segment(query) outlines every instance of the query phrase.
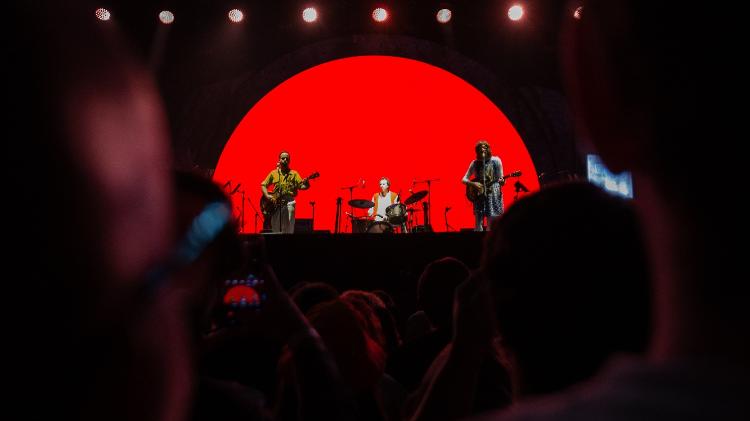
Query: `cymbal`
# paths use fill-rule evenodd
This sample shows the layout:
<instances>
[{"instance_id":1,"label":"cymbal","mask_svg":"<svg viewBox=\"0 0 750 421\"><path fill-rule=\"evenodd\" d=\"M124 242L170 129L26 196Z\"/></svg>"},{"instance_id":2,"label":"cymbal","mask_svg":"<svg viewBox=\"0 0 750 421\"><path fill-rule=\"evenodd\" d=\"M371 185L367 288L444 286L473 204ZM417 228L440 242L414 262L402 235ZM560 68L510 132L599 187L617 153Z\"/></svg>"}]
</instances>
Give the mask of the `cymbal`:
<instances>
[{"instance_id":1,"label":"cymbal","mask_svg":"<svg viewBox=\"0 0 750 421\"><path fill-rule=\"evenodd\" d=\"M410 205L415 203L423 199L427 196L428 192L425 190L421 191L419 191L414 193L406 199L403 203L406 205Z\"/></svg>"},{"instance_id":2,"label":"cymbal","mask_svg":"<svg viewBox=\"0 0 750 421\"><path fill-rule=\"evenodd\" d=\"M374 207L374 202L362 199L353 199L348 202L349 205L356 208L368 209Z\"/></svg>"}]
</instances>

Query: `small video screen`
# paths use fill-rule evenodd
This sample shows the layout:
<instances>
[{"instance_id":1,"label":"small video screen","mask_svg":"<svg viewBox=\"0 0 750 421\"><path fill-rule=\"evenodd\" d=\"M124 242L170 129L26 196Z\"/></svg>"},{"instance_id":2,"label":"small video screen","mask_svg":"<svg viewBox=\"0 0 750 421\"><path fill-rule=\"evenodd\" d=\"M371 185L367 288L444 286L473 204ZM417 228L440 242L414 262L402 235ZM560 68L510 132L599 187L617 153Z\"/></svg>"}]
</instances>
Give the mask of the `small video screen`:
<instances>
[{"instance_id":1,"label":"small video screen","mask_svg":"<svg viewBox=\"0 0 750 421\"><path fill-rule=\"evenodd\" d=\"M612 173L606 166L599 156L594 154L587 154L587 173L589 182L600 187L610 193L630 199L634 198L633 193L632 175L628 170L618 174Z\"/></svg>"}]
</instances>

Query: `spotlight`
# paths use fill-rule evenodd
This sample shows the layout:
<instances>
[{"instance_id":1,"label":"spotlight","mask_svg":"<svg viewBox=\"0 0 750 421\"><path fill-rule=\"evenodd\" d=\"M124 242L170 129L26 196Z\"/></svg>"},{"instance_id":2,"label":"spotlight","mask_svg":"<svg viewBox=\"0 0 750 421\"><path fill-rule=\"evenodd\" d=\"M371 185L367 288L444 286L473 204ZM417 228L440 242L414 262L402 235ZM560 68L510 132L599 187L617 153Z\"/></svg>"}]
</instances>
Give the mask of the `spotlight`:
<instances>
[{"instance_id":1,"label":"spotlight","mask_svg":"<svg viewBox=\"0 0 750 421\"><path fill-rule=\"evenodd\" d=\"M519 21L523 16L524 14L524 10L522 6L518 5L515 5L508 9L508 16L511 20L515 21Z\"/></svg>"},{"instance_id":2,"label":"spotlight","mask_svg":"<svg viewBox=\"0 0 750 421\"><path fill-rule=\"evenodd\" d=\"M239 23L244 19L244 15L243 12L237 9L232 9L228 14L228 16L229 20L233 23Z\"/></svg>"},{"instance_id":3,"label":"spotlight","mask_svg":"<svg viewBox=\"0 0 750 421\"><path fill-rule=\"evenodd\" d=\"M309 7L305 9L304 9L302 13L302 17L305 22L310 23L314 22L318 19L318 14L317 10L313 7Z\"/></svg>"},{"instance_id":4,"label":"spotlight","mask_svg":"<svg viewBox=\"0 0 750 421\"><path fill-rule=\"evenodd\" d=\"M106 9L102 8L98 8L95 12L96 17L100 20L105 21L107 21L111 19L111 12Z\"/></svg>"},{"instance_id":5,"label":"spotlight","mask_svg":"<svg viewBox=\"0 0 750 421\"><path fill-rule=\"evenodd\" d=\"M161 11L158 16L160 21L164 24L169 24L173 23L175 18L173 13L171 11L165 10L166 11Z\"/></svg>"},{"instance_id":6,"label":"spotlight","mask_svg":"<svg viewBox=\"0 0 750 421\"><path fill-rule=\"evenodd\" d=\"M452 14L451 10L449 9L443 8L445 9L440 9L437 13L436 17L438 22L443 24L447 23L451 20Z\"/></svg>"},{"instance_id":7,"label":"spotlight","mask_svg":"<svg viewBox=\"0 0 750 421\"><path fill-rule=\"evenodd\" d=\"M583 10L583 6L580 6L576 8L573 14L573 17L576 19L581 19L582 14Z\"/></svg>"},{"instance_id":8,"label":"spotlight","mask_svg":"<svg viewBox=\"0 0 750 421\"><path fill-rule=\"evenodd\" d=\"M376 8L372 13L372 18L377 22L384 22L388 17L388 12L383 8Z\"/></svg>"}]
</instances>

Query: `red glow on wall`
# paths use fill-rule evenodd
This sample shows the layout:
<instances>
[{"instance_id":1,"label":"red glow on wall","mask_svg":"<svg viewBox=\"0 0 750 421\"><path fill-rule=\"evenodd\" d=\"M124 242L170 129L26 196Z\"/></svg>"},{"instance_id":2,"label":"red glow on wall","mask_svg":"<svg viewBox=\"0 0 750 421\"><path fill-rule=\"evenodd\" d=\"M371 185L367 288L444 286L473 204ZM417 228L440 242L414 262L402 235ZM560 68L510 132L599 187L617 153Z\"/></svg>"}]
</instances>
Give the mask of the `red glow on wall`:
<instances>
[{"instance_id":1,"label":"red glow on wall","mask_svg":"<svg viewBox=\"0 0 750 421\"><path fill-rule=\"evenodd\" d=\"M337 197L343 198L343 211L348 212L349 190L343 189L365 179L366 187L353 189L352 198L369 200L378 189L378 179L383 176L391 178L391 191L401 192L402 201L409 196L413 180L438 179L431 183L431 224L435 231L446 231L445 209L449 207L448 222L455 229L473 227L472 207L465 197L461 180L474 156L474 143L480 139L488 140L495 155L502 159L505 173L522 170L521 182L533 191L539 188L537 173L523 141L503 113L482 93L464 80L440 68L415 60L386 56L361 56L331 61L301 72L277 86L251 108L232 134L218 162L214 178L222 185L231 180L234 187L241 182L241 188L232 196L236 212L240 213L243 191L254 207L259 209L260 183L275 166L280 150L288 150L291 155L291 166L304 177L316 171L321 175L311 182L311 189L301 192L297 198L297 218L312 218L311 200L315 202L314 229L334 230ZM253 207L246 202L244 208L244 233L255 232ZM506 207L514 200L513 178L503 189ZM348 232L348 219L343 212L342 231ZM413 191L427 190L427 184L414 185ZM419 224L424 216L418 211Z\"/></svg>"}]
</instances>

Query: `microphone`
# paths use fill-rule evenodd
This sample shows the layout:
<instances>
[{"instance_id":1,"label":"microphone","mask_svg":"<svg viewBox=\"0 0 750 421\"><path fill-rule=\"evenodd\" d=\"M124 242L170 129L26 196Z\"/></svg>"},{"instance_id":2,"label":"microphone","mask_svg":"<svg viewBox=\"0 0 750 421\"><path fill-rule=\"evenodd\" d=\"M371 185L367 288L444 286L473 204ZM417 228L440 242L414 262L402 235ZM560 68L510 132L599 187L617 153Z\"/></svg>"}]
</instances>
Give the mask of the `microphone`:
<instances>
[{"instance_id":1,"label":"microphone","mask_svg":"<svg viewBox=\"0 0 750 421\"><path fill-rule=\"evenodd\" d=\"M222 188L226 189L227 188L228 188L231 183L231 180L228 181L224 184Z\"/></svg>"},{"instance_id":2,"label":"microphone","mask_svg":"<svg viewBox=\"0 0 750 421\"><path fill-rule=\"evenodd\" d=\"M367 181L363 178L360 178L360 186L361 188L365 188L366 182Z\"/></svg>"},{"instance_id":3,"label":"microphone","mask_svg":"<svg viewBox=\"0 0 750 421\"><path fill-rule=\"evenodd\" d=\"M446 213L452 209L451 207L446 207L445 210Z\"/></svg>"}]
</instances>

